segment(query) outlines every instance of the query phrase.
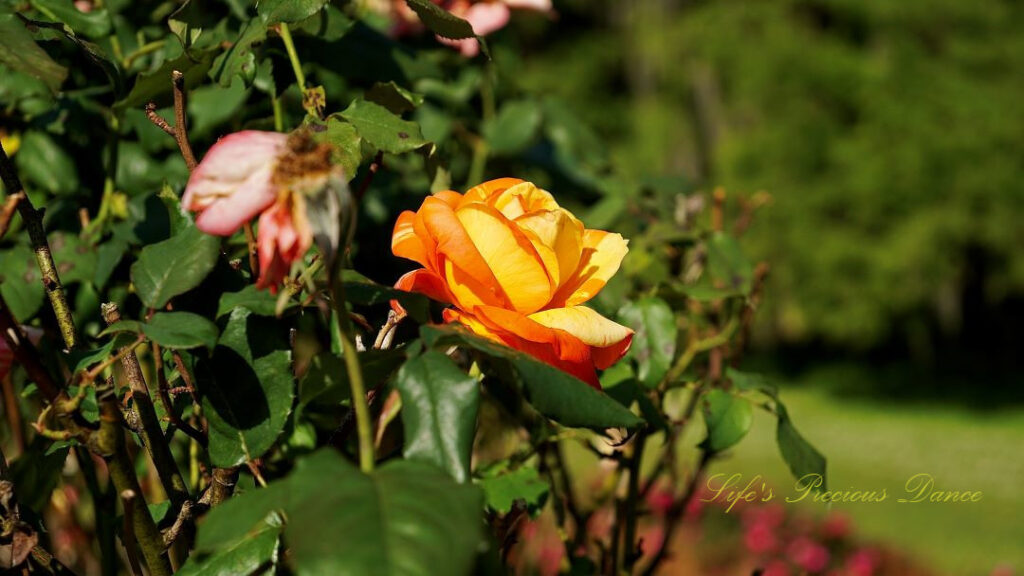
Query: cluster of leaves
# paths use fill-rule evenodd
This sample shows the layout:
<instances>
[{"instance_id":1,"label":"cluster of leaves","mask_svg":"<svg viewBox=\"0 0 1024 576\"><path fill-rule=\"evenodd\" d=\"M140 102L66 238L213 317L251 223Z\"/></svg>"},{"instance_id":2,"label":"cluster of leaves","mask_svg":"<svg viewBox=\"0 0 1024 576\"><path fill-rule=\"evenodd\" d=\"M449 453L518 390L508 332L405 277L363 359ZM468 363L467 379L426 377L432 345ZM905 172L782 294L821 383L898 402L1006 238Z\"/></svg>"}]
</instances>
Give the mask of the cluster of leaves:
<instances>
[{"instance_id":1,"label":"cluster of leaves","mask_svg":"<svg viewBox=\"0 0 1024 576\"><path fill-rule=\"evenodd\" d=\"M36 267L41 244L24 230L32 223L15 216L0 245L2 307L21 323L45 327L43 371L16 370L5 393L18 390L18 413L38 416L37 436L15 463L13 478L26 515L43 513L55 484L90 492L81 512L47 527L51 533L74 528L93 536L79 551L80 562L97 555L104 573L116 573L115 531L118 499L127 491L151 506L123 502L129 558L136 540L151 573L165 573L168 553L186 574L321 573L453 574L485 571L504 548L516 518L550 505L563 511L573 499L564 466L550 461L562 441L594 449L615 460L635 490L605 497L626 502L622 534L602 553L572 559L617 569L637 561L629 527L640 513L636 489L645 443L656 437L674 453L684 428L696 422L707 428L700 467L746 435L755 406L777 415L780 452L796 475L824 472L824 459L796 431L775 389L755 376L724 368L740 356L761 280L734 238L722 232L722 206L703 211L700 197L684 197L668 182L656 196L630 186L612 167L602 141L562 101L521 92L501 63L511 52L496 42L473 62L425 38L401 44L384 34L386 24L356 1L164 2L154 8L116 0L76 7L64 0L33 0L25 4L0 3L0 128L31 203L44 207L48 242L73 318L61 347L50 308L56 276ZM428 192L509 173L531 179L577 208L598 202L581 215L591 228L617 227L634 242L623 273L594 304L638 332L628 359L603 375L601 392L546 364L452 326L431 325L439 310L428 299L387 288L401 266L387 255L391 225L398 210L418 203ZM277 295L255 289L243 233L225 240L200 233L179 203L189 168L177 149L183 136L202 152L219 136L241 129L288 130L303 127L329 145L360 196L359 231L350 250L352 267L334 285L311 255ZM368 386L379 468L353 466L361 397L351 397L357 373ZM470 38L473 29L427 0L408 0L427 26L444 37ZM131 439L145 449L128 451L102 432L119 419L100 376L113 375ZM356 318L358 340L372 343L377 326L386 325L399 344L345 354L347 317ZM129 478L137 465L152 469L164 486L141 488ZM398 299L412 318L396 329L387 320L388 301ZM64 397L48 396L40 377L73 383ZM61 477L61 463L73 451L82 474ZM565 514L566 533L583 539L583 521ZM172 117L189 120L170 137L159 124ZM10 416L11 437L21 437L21 420ZM117 303L119 318L101 313L106 302ZM677 480L684 465L658 472ZM174 71L183 76L175 108ZM625 443L611 446L606 435L624 435ZM679 503L693 494L680 485ZM108 461L96 467L89 451Z\"/></svg>"}]
</instances>

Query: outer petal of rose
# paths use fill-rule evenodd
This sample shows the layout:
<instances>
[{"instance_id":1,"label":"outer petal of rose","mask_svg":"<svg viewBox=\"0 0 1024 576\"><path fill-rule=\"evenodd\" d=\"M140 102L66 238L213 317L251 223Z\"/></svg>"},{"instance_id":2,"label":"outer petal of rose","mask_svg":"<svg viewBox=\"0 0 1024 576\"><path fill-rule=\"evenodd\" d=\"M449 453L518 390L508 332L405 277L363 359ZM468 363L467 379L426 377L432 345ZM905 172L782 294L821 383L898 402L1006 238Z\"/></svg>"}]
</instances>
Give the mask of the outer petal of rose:
<instances>
[{"instance_id":1,"label":"outer petal of rose","mask_svg":"<svg viewBox=\"0 0 1024 576\"><path fill-rule=\"evenodd\" d=\"M410 211L404 211L399 215L394 228L392 239L392 251L394 255L414 261L424 266L430 266L426 249L422 241L415 231L415 224L416 214Z\"/></svg>"},{"instance_id":2,"label":"outer petal of rose","mask_svg":"<svg viewBox=\"0 0 1024 576\"><path fill-rule=\"evenodd\" d=\"M472 315L490 330L496 334L508 345L575 376L596 388L600 386L596 375L590 347L568 332L547 327L517 312L494 307L483 306L475 309Z\"/></svg>"},{"instance_id":3,"label":"outer petal of rose","mask_svg":"<svg viewBox=\"0 0 1024 576\"><path fill-rule=\"evenodd\" d=\"M580 306L566 308L557 308L546 310L530 315L529 318L542 325L570 333L592 348L593 359L597 368L604 369L610 366L620 359L630 347L634 331L602 316L592 309Z\"/></svg>"},{"instance_id":4,"label":"outer petal of rose","mask_svg":"<svg viewBox=\"0 0 1024 576\"><path fill-rule=\"evenodd\" d=\"M628 250L628 242L620 234L588 229L583 234L583 254L578 267L572 277L563 283L547 307L553 308L578 305L588 301L599 292L617 271Z\"/></svg>"},{"instance_id":5,"label":"outer petal of rose","mask_svg":"<svg viewBox=\"0 0 1024 576\"><path fill-rule=\"evenodd\" d=\"M528 213L515 219L515 224L522 230L526 232L541 256L556 285L560 285L562 281L570 278L577 268L581 257L584 228L583 224L568 212L560 208L556 210L541 210Z\"/></svg>"},{"instance_id":6,"label":"outer petal of rose","mask_svg":"<svg viewBox=\"0 0 1024 576\"><path fill-rule=\"evenodd\" d=\"M471 202L484 202L492 196L523 182L521 179L513 178L501 178L482 183L468 190L465 194L460 205L461 206Z\"/></svg>"},{"instance_id":7,"label":"outer petal of rose","mask_svg":"<svg viewBox=\"0 0 1024 576\"><path fill-rule=\"evenodd\" d=\"M405 274L395 283L395 288L403 291L420 293L440 302L451 304L453 299L443 279L436 274L426 269L418 269Z\"/></svg>"},{"instance_id":8,"label":"outer petal of rose","mask_svg":"<svg viewBox=\"0 0 1024 576\"><path fill-rule=\"evenodd\" d=\"M460 308L469 309L478 304L507 305L509 301L487 263L479 252L451 206L442 200L431 197L425 200L417 215L416 227L418 235L422 227L422 234L427 237L428 250L436 253L435 270L439 275L443 275Z\"/></svg>"},{"instance_id":9,"label":"outer petal of rose","mask_svg":"<svg viewBox=\"0 0 1024 576\"><path fill-rule=\"evenodd\" d=\"M511 222L496 210L484 204L475 203L466 205L456 211L457 218L515 309L526 314L538 310L548 302L555 288L539 255L528 238Z\"/></svg>"},{"instance_id":10,"label":"outer petal of rose","mask_svg":"<svg viewBox=\"0 0 1024 576\"><path fill-rule=\"evenodd\" d=\"M198 227L205 232L218 235L229 235L274 202L278 193L272 182L272 176L277 157L284 151L287 139L285 134L255 131L244 131L232 134L222 139L212 147L191 175L183 199L183 204L187 209L200 212L196 222Z\"/></svg>"}]
</instances>

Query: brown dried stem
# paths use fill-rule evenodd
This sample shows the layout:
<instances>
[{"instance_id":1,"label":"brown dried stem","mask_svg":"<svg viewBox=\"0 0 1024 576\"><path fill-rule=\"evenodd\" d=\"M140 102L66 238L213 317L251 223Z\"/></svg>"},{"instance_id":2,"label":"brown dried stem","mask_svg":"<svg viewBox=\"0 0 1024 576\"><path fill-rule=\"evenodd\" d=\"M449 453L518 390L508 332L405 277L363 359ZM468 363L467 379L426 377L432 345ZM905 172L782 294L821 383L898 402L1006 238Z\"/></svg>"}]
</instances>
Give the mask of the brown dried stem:
<instances>
[{"instance_id":1,"label":"brown dried stem","mask_svg":"<svg viewBox=\"0 0 1024 576\"><path fill-rule=\"evenodd\" d=\"M140 435L154 465L163 487L172 503L175 514L188 497L187 488L168 445L164 439L149 391L137 357L132 349L129 353L125 354L121 361L122 373L121 377L131 391L131 396L140 425ZM102 306L103 317L109 326L122 319L117 304L109 303Z\"/></svg>"},{"instance_id":2,"label":"brown dried stem","mask_svg":"<svg viewBox=\"0 0 1024 576\"><path fill-rule=\"evenodd\" d=\"M189 171L193 170L197 164L188 139L185 110L186 106L186 98L184 82L184 76L179 70L174 70L171 75L174 99L175 123L175 131L174 135Z\"/></svg>"},{"instance_id":3,"label":"brown dried stem","mask_svg":"<svg viewBox=\"0 0 1024 576\"><path fill-rule=\"evenodd\" d=\"M203 434L181 419L175 410L169 392L169 386L164 369L163 357L161 348L156 342L152 342L152 352L154 360L154 372L156 373L158 384L158 396L162 404L170 422L181 431L195 440L205 447L207 444L207 439Z\"/></svg>"}]
</instances>

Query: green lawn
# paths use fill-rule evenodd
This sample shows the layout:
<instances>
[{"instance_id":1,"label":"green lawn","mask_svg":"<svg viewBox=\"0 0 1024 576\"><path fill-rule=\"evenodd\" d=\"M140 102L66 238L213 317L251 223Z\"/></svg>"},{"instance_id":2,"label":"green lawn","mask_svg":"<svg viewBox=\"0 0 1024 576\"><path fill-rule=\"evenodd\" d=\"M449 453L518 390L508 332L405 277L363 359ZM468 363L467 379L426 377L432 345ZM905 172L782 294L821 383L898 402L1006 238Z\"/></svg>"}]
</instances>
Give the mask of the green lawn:
<instances>
[{"instance_id":1,"label":"green lawn","mask_svg":"<svg viewBox=\"0 0 1024 576\"><path fill-rule=\"evenodd\" d=\"M933 568L949 574L986 574L999 563L1024 568L1024 440L1024 406L993 411L975 411L954 406L853 399L837 396L816 387L785 387L781 395L800 431L828 458L829 489L887 490L888 499L880 503L839 503L831 505L849 515L861 537L878 540L905 550ZM713 466L712 472L740 472L749 477L760 473L786 494L792 494L793 480L781 460L774 442L774 419L768 414L758 410L750 434L735 450ZM934 476L936 489L983 491L981 501L974 503L899 503L907 479L920 472ZM792 504L825 510L825 504Z\"/></svg>"}]
</instances>

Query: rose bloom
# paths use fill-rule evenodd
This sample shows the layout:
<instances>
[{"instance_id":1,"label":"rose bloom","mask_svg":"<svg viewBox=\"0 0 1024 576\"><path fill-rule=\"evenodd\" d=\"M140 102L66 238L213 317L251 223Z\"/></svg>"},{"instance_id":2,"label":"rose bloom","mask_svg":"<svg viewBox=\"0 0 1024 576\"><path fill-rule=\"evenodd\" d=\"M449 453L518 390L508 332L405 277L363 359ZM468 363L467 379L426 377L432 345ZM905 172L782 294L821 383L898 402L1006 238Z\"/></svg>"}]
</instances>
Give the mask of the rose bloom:
<instances>
[{"instance_id":1,"label":"rose bloom","mask_svg":"<svg viewBox=\"0 0 1024 576\"><path fill-rule=\"evenodd\" d=\"M506 177L476 186L463 195L447 190L426 198L417 212L404 211L397 220L391 244L394 254L424 266L399 278L396 288L422 293L454 307L444 311L444 320L458 322L477 334L532 355L599 388L596 369L606 369L622 357L629 348L634 332L581 305L595 296L614 275L627 251L627 241L618 234L588 229L570 213L559 206L551 194L528 182Z\"/></svg>"},{"instance_id":2,"label":"rose bloom","mask_svg":"<svg viewBox=\"0 0 1024 576\"><path fill-rule=\"evenodd\" d=\"M268 287L273 291L290 270L292 263L302 258L314 241L307 215L303 190L317 187L330 171L329 148L315 145L301 133L290 134L256 131L242 131L222 138L208 152L190 176L182 202L186 209L197 212L196 226L205 233L229 237L258 214L257 247L260 271L257 287Z\"/></svg>"}]
</instances>

